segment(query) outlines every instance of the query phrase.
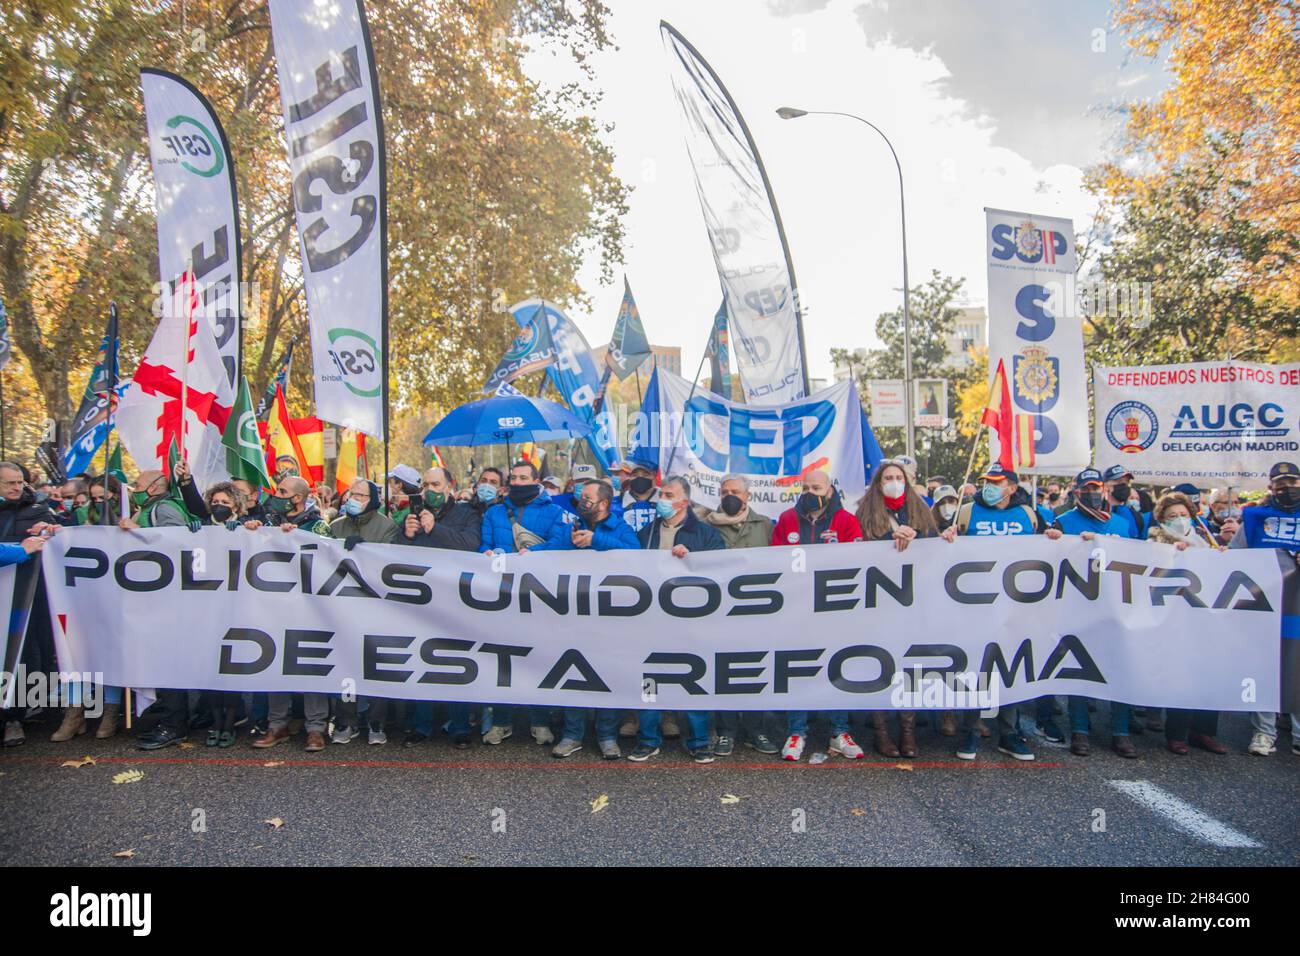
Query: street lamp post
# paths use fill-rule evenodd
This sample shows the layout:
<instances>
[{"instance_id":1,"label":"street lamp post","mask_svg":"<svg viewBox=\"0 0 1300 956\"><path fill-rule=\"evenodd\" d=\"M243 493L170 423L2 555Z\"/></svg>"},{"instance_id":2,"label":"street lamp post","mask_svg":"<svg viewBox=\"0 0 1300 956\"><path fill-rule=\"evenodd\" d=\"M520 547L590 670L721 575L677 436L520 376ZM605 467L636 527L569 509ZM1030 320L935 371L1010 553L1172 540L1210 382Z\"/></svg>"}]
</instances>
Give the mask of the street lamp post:
<instances>
[{"instance_id":1,"label":"street lamp post","mask_svg":"<svg viewBox=\"0 0 1300 956\"><path fill-rule=\"evenodd\" d=\"M904 335L904 378L906 429L906 454L915 460L915 434L911 336L910 293L908 269L904 188L901 164L891 142L879 127L867 120L854 114L835 111L811 111L788 107L781 107L775 112L783 119L792 119L808 115L829 115L844 116L859 121L874 130L886 143L895 162L898 172L900 195L900 213L902 240Z\"/></svg>"}]
</instances>

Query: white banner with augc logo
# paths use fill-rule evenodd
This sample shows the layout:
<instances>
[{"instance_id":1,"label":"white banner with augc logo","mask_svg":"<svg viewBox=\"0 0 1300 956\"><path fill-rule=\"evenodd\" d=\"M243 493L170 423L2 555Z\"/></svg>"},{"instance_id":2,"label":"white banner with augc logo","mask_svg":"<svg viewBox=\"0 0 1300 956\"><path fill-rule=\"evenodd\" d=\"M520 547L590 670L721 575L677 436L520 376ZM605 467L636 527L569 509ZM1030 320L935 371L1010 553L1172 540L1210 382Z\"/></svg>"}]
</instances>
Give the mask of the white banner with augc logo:
<instances>
[{"instance_id":1,"label":"white banner with augc logo","mask_svg":"<svg viewBox=\"0 0 1300 956\"><path fill-rule=\"evenodd\" d=\"M1269 470L1277 461L1300 459L1300 364L1274 365L1227 361L1138 367L1098 367L1094 369L1095 424L1098 467L1122 464L1140 479L1166 485L1186 481L1205 487L1214 484L1266 487Z\"/></svg>"},{"instance_id":2,"label":"white banner with augc logo","mask_svg":"<svg viewBox=\"0 0 1300 956\"><path fill-rule=\"evenodd\" d=\"M698 553L679 559L666 552L547 553L495 556L393 545L361 544L352 549L302 532L159 529L68 528L53 538L42 553L61 667L103 674L108 685L229 690L353 693L387 698L669 710L983 709L1055 693L1161 706L1217 710L1277 710L1280 697L1281 602L1285 572L1274 551L1182 552L1151 542L972 538L917 541L901 554L888 542Z\"/></svg>"}]
</instances>

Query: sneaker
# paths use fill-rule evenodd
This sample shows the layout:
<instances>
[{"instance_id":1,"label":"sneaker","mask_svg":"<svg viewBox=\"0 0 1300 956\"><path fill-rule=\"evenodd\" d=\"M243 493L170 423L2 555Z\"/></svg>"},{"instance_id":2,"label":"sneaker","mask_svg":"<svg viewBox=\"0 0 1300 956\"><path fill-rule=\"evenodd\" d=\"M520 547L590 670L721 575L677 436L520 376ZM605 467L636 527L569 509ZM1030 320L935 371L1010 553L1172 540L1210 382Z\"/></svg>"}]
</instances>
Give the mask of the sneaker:
<instances>
[{"instance_id":1,"label":"sneaker","mask_svg":"<svg viewBox=\"0 0 1300 956\"><path fill-rule=\"evenodd\" d=\"M1037 726L1036 731L1037 735L1041 737L1047 742L1051 744L1060 745L1065 743L1065 738L1064 734L1059 727L1053 720L1050 719Z\"/></svg>"},{"instance_id":2,"label":"sneaker","mask_svg":"<svg viewBox=\"0 0 1300 956\"><path fill-rule=\"evenodd\" d=\"M1300 740L1296 740L1294 736L1293 737L1292 747L1291 747L1293 755L1300 756Z\"/></svg>"},{"instance_id":3,"label":"sneaker","mask_svg":"<svg viewBox=\"0 0 1300 956\"><path fill-rule=\"evenodd\" d=\"M862 748L854 742L851 736L847 732L832 737L828 748L831 753L838 753L847 759L862 759L864 755Z\"/></svg>"},{"instance_id":4,"label":"sneaker","mask_svg":"<svg viewBox=\"0 0 1300 956\"><path fill-rule=\"evenodd\" d=\"M627 754L627 759L636 762L643 762L659 754L660 751L658 747L652 747L642 744L638 744L631 753Z\"/></svg>"},{"instance_id":5,"label":"sneaker","mask_svg":"<svg viewBox=\"0 0 1300 956\"><path fill-rule=\"evenodd\" d=\"M603 759L608 760L616 760L621 758L622 754L617 740L605 740L599 742L599 748Z\"/></svg>"},{"instance_id":6,"label":"sneaker","mask_svg":"<svg viewBox=\"0 0 1300 956\"><path fill-rule=\"evenodd\" d=\"M770 755L775 755L781 753L781 747L775 743L772 739L765 735L766 734L754 734L751 739L747 741L746 746L760 753Z\"/></svg>"},{"instance_id":7,"label":"sneaker","mask_svg":"<svg viewBox=\"0 0 1300 956\"><path fill-rule=\"evenodd\" d=\"M665 738L675 738L680 737L680 728L677 722L675 715L669 714L665 714L662 719L661 726L662 736Z\"/></svg>"},{"instance_id":8,"label":"sneaker","mask_svg":"<svg viewBox=\"0 0 1300 956\"><path fill-rule=\"evenodd\" d=\"M335 744L343 745L347 744L358 736L359 731L355 728L344 725L336 727L330 741Z\"/></svg>"},{"instance_id":9,"label":"sneaker","mask_svg":"<svg viewBox=\"0 0 1300 956\"><path fill-rule=\"evenodd\" d=\"M583 749L581 741L566 738L560 740L552 749L552 756L556 758L567 758L579 752Z\"/></svg>"},{"instance_id":10,"label":"sneaker","mask_svg":"<svg viewBox=\"0 0 1300 956\"><path fill-rule=\"evenodd\" d=\"M511 727L498 725L492 727L483 737L483 743L489 745L499 745L505 740L512 736L513 731Z\"/></svg>"},{"instance_id":11,"label":"sneaker","mask_svg":"<svg viewBox=\"0 0 1300 956\"><path fill-rule=\"evenodd\" d=\"M368 743L371 745L383 745L388 743L386 734L382 727L370 727L368 730Z\"/></svg>"},{"instance_id":12,"label":"sneaker","mask_svg":"<svg viewBox=\"0 0 1300 956\"><path fill-rule=\"evenodd\" d=\"M21 745L25 742L25 734L20 721L15 720L5 721L3 739L3 746L10 747Z\"/></svg>"},{"instance_id":13,"label":"sneaker","mask_svg":"<svg viewBox=\"0 0 1300 956\"><path fill-rule=\"evenodd\" d=\"M702 746L689 751L693 762L700 764L709 764L714 762L715 756L708 746Z\"/></svg>"},{"instance_id":14,"label":"sneaker","mask_svg":"<svg viewBox=\"0 0 1300 956\"><path fill-rule=\"evenodd\" d=\"M403 738L403 747L410 748L424 742L428 739L425 735L416 731L408 731Z\"/></svg>"},{"instance_id":15,"label":"sneaker","mask_svg":"<svg viewBox=\"0 0 1300 956\"><path fill-rule=\"evenodd\" d=\"M1007 734L1000 737L998 744L998 751L1017 760L1024 761L1034 761L1034 755L1023 736L1016 734Z\"/></svg>"},{"instance_id":16,"label":"sneaker","mask_svg":"<svg viewBox=\"0 0 1300 956\"><path fill-rule=\"evenodd\" d=\"M734 742L733 738L727 735L719 735L714 746L713 751L716 756L730 756L734 750Z\"/></svg>"},{"instance_id":17,"label":"sneaker","mask_svg":"<svg viewBox=\"0 0 1300 956\"><path fill-rule=\"evenodd\" d=\"M805 738L801 735L789 735L780 753L783 760L792 761L799 761L805 748Z\"/></svg>"},{"instance_id":18,"label":"sneaker","mask_svg":"<svg viewBox=\"0 0 1300 956\"><path fill-rule=\"evenodd\" d=\"M250 736L261 737L267 734L269 730L269 723L268 719L264 718L253 723L249 728L249 732Z\"/></svg>"},{"instance_id":19,"label":"sneaker","mask_svg":"<svg viewBox=\"0 0 1300 956\"><path fill-rule=\"evenodd\" d=\"M956 749L955 756L959 759L971 761L977 759L978 754L979 744L981 736L977 730L973 729L965 732L963 740Z\"/></svg>"},{"instance_id":20,"label":"sneaker","mask_svg":"<svg viewBox=\"0 0 1300 956\"><path fill-rule=\"evenodd\" d=\"M555 738L552 732L547 726L531 726L531 734L535 742L540 746L545 746L555 744Z\"/></svg>"},{"instance_id":21,"label":"sneaker","mask_svg":"<svg viewBox=\"0 0 1300 956\"><path fill-rule=\"evenodd\" d=\"M1248 753L1255 755L1264 756L1272 755L1276 751L1275 741L1266 734L1257 731L1253 736L1250 744L1248 748ZM8 736L6 732L6 744L8 744Z\"/></svg>"}]
</instances>

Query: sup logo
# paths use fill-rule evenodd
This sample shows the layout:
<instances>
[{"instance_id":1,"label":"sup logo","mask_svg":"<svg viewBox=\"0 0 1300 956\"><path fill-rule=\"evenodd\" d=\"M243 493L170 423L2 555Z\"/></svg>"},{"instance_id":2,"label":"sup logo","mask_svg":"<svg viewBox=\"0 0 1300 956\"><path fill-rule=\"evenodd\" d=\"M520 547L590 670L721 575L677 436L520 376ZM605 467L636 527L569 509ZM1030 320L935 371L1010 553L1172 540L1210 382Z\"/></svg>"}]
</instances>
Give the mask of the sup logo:
<instances>
[{"instance_id":1,"label":"sup logo","mask_svg":"<svg viewBox=\"0 0 1300 956\"><path fill-rule=\"evenodd\" d=\"M993 245L991 254L994 259L1004 261L1014 258L1025 263L1055 264L1058 256L1066 254L1068 246L1065 236L1057 231L1037 228L1031 220L1027 220L1015 227L1007 223L1000 223L994 226L991 233Z\"/></svg>"},{"instance_id":2,"label":"sup logo","mask_svg":"<svg viewBox=\"0 0 1300 956\"><path fill-rule=\"evenodd\" d=\"M350 328L332 328L328 334L331 345L329 353L345 385L352 393L361 397L378 397L381 393L381 372L377 357L379 350L373 339L364 333Z\"/></svg>"},{"instance_id":3,"label":"sup logo","mask_svg":"<svg viewBox=\"0 0 1300 956\"><path fill-rule=\"evenodd\" d=\"M1105 434L1114 447L1126 453L1135 453L1143 451L1153 443L1158 435L1159 425L1157 416L1149 406L1137 401L1125 401L1115 405L1105 419Z\"/></svg>"},{"instance_id":4,"label":"sup logo","mask_svg":"<svg viewBox=\"0 0 1300 956\"><path fill-rule=\"evenodd\" d=\"M215 136L199 121L186 115L176 115L167 121L166 127L175 132L160 137L174 160L189 172L204 178L210 178L220 173L224 167L224 154Z\"/></svg>"}]
</instances>

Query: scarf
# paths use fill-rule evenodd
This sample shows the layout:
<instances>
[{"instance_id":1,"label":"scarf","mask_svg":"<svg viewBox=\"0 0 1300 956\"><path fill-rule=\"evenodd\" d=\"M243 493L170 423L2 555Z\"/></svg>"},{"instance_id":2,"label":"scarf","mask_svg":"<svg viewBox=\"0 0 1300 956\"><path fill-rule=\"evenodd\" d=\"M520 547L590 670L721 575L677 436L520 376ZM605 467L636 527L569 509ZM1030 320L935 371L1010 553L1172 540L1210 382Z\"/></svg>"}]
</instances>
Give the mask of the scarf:
<instances>
[{"instance_id":1,"label":"scarf","mask_svg":"<svg viewBox=\"0 0 1300 956\"><path fill-rule=\"evenodd\" d=\"M749 509L746 507L734 516L729 516L720 510L712 511L705 516L706 523L715 526L735 526L744 522L749 515Z\"/></svg>"}]
</instances>

